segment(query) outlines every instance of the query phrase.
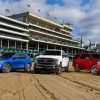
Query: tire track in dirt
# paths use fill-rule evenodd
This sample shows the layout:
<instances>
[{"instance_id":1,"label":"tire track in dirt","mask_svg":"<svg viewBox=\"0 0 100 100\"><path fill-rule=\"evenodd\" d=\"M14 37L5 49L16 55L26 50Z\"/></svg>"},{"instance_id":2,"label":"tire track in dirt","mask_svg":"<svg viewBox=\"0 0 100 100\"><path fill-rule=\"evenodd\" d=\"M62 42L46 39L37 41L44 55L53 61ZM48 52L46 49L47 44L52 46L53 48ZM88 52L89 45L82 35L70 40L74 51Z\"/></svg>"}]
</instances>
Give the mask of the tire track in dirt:
<instances>
[{"instance_id":1,"label":"tire track in dirt","mask_svg":"<svg viewBox=\"0 0 100 100\"><path fill-rule=\"evenodd\" d=\"M87 78L89 77L87 73L85 75L87 74L87 76L84 76L84 73L83 76L80 76L80 74L75 77L75 73L74 72L72 76L71 73L68 78L68 73L66 74L58 75L61 77L68 80L73 82L87 87L91 89L91 90L95 90L99 92L100 92L100 88L97 87L100 86L100 83L97 82L97 81L96 77L98 76L96 76L94 77L96 81L95 82L93 81L94 79L92 81L92 78ZM96 85L97 83L98 83L98 85ZM92 76L92 75L91 74L91 76ZM99 79L98 78L98 80L99 80Z\"/></svg>"},{"instance_id":2,"label":"tire track in dirt","mask_svg":"<svg viewBox=\"0 0 100 100\"><path fill-rule=\"evenodd\" d=\"M52 100L57 100L57 99L53 93L51 92L41 84L40 80L34 75L33 76L37 81L41 89L45 91L50 97ZM45 99L49 99L45 96L41 91L42 95L44 95L45 98Z\"/></svg>"},{"instance_id":3,"label":"tire track in dirt","mask_svg":"<svg viewBox=\"0 0 100 100\"><path fill-rule=\"evenodd\" d=\"M23 73L27 76L28 80L27 82L26 80L25 82L25 77L22 73L18 74L19 78L18 80L19 82L19 88L22 89L18 91L23 93L21 94L20 92L20 100L39 100L39 98L41 98L41 100L44 100L45 99L44 95L42 93L39 89L37 85L39 84L37 84L38 82L37 81L33 79L31 74L27 73ZM40 95L37 97L36 94ZM26 83L26 82L28 83L28 87ZM31 94L30 92L31 90ZM23 86L23 84L24 84L24 85ZM30 85L29 86L29 84L30 84ZM40 96L40 97L39 97L39 96ZM43 98L44 98L44 99L43 99Z\"/></svg>"},{"instance_id":4,"label":"tire track in dirt","mask_svg":"<svg viewBox=\"0 0 100 100\"><path fill-rule=\"evenodd\" d=\"M13 87L16 82L15 80L16 79L15 75L12 76L11 73L3 73L1 75L2 78L0 79L0 91L2 92L0 94L1 95L0 97L1 97L0 100L20 100L17 98L17 99L15 99L15 97L14 96L17 94L15 92L17 92L16 89L14 88ZM13 77L11 78L11 76ZM13 80L12 79L13 79Z\"/></svg>"},{"instance_id":5,"label":"tire track in dirt","mask_svg":"<svg viewBox=\"0 0 100 100\"><path fill-rule=\"evenodd\" d=\"M25 100L24 89L23 90L22 83L21 83L21 76L20 73L17 74L18 79L17 79L20 86L21 91L20 91L17 89L18 90L18 94L19 94L19 100L22 100L22 99ZM22 92L22 94L21 93ZM22 95L22 96L21 95ZM21 98L22 97L22 98Z\"/></svg>"},{"instance_id":6,"label":"tire track in dirt","mask_svg":"<svg viewBox=\"0 0 100 100\"><path fill-rule=\"evenodd\" d=\"M58 100L62 100L57 98L60 97L57 95L60 95L61 98L64 98L65 96L66 100L73 100L72 97L74 98L78 98L76 99L75 100L79 99L77 100L94 100L96 97L96 100L99 100L100 96L99 94L94 94L100 92L96 90L91 91L91 88L86 86L82 87L84 88L78 88L83 86L83 84L80 84L69 80L59 76L53 75L36 75L36 76L42 85L48 90L53 93Z\"/></svg>"},{"instance_id":7,"label":"tire track in dirt","mask_svg":"<svg viewBox=\"0 0 100 100\"><path fill-rule=\"evenodd\" d=\"M19 99L22 100L57 100L52 93L51 93L44 87L40 84L39 80L35 77L33 73L25 73L27 74L23 73L28 77L29 80L27 80L31 82L28 82L32 85L30 86L25 88L24 85L21 84L26 84L23 82L26 82L22 79L25 77L23 74L19 73L17 75L18 78L19 76L18 81L19 87L17 87L21 89L17 91L21 92L22 90L23 94L23 98L22 99L22 94L19 94L21 98ZM26 98L27 94L25 96L25 91L27 93L28 90L29 92L28 88L32 88L30 89L35 91L35 93L33 93L33 97L34 95L33 99L26 99L27 97ZM28 97L30 95L29 93ZM38 99L37 96L36 95L38 95Z\"/></svg>"},{"instance_id":8,"label":"tire track in dirt","mask_svg":"<svg viewBox=\"0 0 100 100\"><path fill-rule=\"evenodd\" d=\"M47 92L44 92L44 91L39 85L36 79L34 77L33 79L33 74L25 73L21 72L23 73L17 72L19 73L13 72L15 73L5 74L3 78L2 76L2 83L1 85L3 86L0 86L0 98L1 96L0 100L52 100L50 99L49 98L50 97L46 95L49 95L45 93ZM5 77L7 74L8 74L8 75L6 79ZM17 97L17 98L15 97L16 95ZM12 86L13 84L13 88ZM46 98L47 96L48 98Z\"/></svg>"},{"instance_id":9,"label":"tire track in dirt","mask_svg":"<svg viewBox=\"0 0 100 100\"><path fill-rule=\"evenodd\" d=\"M45 100L49 100L50 99L51 100L51 95L49 95L45 89L44 90L44 86L43 88L39 81L34 75L34 73L30 78L30 79L33 83L33 77L36 81L35 86L37 89L45 99Z\"/></svg>"}]
</instances>

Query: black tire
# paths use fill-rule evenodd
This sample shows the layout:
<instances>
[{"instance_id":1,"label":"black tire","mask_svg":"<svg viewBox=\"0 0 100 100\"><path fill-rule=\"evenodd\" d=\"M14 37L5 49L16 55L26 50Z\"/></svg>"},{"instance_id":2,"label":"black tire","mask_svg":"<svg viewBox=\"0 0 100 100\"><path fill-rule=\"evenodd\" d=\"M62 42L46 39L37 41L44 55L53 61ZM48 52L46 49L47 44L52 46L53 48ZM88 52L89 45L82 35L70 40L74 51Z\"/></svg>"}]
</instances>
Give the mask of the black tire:
<instances>
[{"instance_id":1,"label":"black tire","mask_svg":"<svg viewBox=\"0 0 100 100\"><path fill-rule=\"evenodd\" d=\"M9 63L5 63L3 66L2 72L4 73L8 73L11 72L11 65Z\"/></svg>"},{"instance_id":2,"label":"black tire","mask_svg":"<svg viewBox=\"0 0 100 100\"><path fill-rule=\"evenodd\" d=\"M69 68L69 61L68 64L65 70L65 72L68 72Z\"/></svg>"},{"instance_id":3,"label":"black tire","mask_svg":"<svg viewBox=\"0 0 100 100\"><path fill-rule=\"evenodd\" d=\"M34 68L34 72L35 74L39 74L40 72L41 71L36 68Z\"/></svg>"},{"instance_id":4,"label":"black tire","mask_svg":"<svg viewBox=\"0 0 100 100\"><path fill-rule=\"evenodd\" d=\"M59 66L57 69L56 75L57 73L57 75L62 73L62 66Z\"/></svg>"},{"instance_id":5,"label":"black tire","mask_svg":"<svg viewBox=\"0 0 100 100\"><path fill-rule=\"evenodd\" d=\"M31 72L31 64L27 64L25 67L25 71L29 72L30 70Z\"/></svg>"},{"instance_id":6,"label":"black tire","mask_svg":"<svg viewBox=\"0 0 100 100\"><path fill-rule=\"evenodd\" d=\"M80 72L80 70L77 64L75 65L74 66L74 71L76 72Z\"/></svg>"},{"instance_id":7,"label":"black tire","mask_svg":"<svg viewBox=\"0 0 100 100\"><path fill-rule=\"evenodd\" d=\"M64 72L68 72L69 68L68 66L66 67Z\"/></svg>"},{"instance_id":8,"label":"black tire","mask_svg":"<svg viewBox=\"0 0 100 100\"><path fill-rule=\"evenodd\" d=\"M98 75L99 73L99 71L98 73L95 65L94 64L91 68L91 73L94 75Z\"/></svg>"}]
</instances>

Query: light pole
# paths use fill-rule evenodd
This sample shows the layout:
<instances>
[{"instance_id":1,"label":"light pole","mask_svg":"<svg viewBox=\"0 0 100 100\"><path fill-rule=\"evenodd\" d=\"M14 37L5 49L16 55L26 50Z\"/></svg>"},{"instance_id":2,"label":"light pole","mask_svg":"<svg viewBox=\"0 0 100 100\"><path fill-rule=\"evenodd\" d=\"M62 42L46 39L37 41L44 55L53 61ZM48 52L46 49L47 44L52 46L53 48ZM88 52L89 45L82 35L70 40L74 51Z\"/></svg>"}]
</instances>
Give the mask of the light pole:
<instances>
[{"instance_id":1,"label":"light pole","mask_svg":"<svg viewBox=\"0 0 100 100\"><path fill-rule=\"evenodd\" d=\"M82 45L83 41L82 36L80 42L82 48L83 46Z\"/></svg>"},{"instance_id":2,"label":"light pole","mask_svg":"<svg viewBox=\"0 0 100 100\"><path fill-rule=\"evenodd\" d=\"M90 43L89 46L91 51L91 40L89 38Z\"/></svg>"},{"instance_id":3,"label":"light pole","mask_svg":"<svg viewBox=\"0 0 100 100\"><path fill-rule=\"evenodd\" d=\"M10 11L9 9L5 9L6 15L7 17L7 13L11 12Z\"/></svg>"},{"instance_id":4,"label":"light pole","mask_svg":"<svg viewBox=\"0 0 100 100\"><path fill-rule=\"evenodd\" d=\"M64 25L65 24L65 20L64 19L62 24Z\"/></svg>"},{"instance_id":5,"label":"light pole","mask_svg":"<svg viewBox=\"0 0 100 100\"><path fill-rule=\"evenodd\" d=\"M50 13L46 13L47 17L47 19L48 19L50 15L48 14Z\"/></svg>"},{"instance_id":6,"label":"light pole","mask_svg":"<svg viewBox=\"0 0 100 100\"><path fill-rule=\"evenodd\" d=\"M54 17L54 20L57 21L57 17Z\"/></svg>"},{"instance_id":7,"label":"light pole","mask_svg":"<svg viewBox=\"0 0 100 100\"><path fill-rule=\"evenodd\" d=\"M39 13L42 11L39 9L38 9L38 15L39 17Z\"/></svg>"},{"instance_id":8,"label":"light pole","mask_svg":"<svg viewBox=\"0 0 100 100\"><path fill-rule=\"evenodd\" d=\"M31 6L29 5L31 4L27 4L27 12L29 12Z\"/></svg>"}]
</instances>

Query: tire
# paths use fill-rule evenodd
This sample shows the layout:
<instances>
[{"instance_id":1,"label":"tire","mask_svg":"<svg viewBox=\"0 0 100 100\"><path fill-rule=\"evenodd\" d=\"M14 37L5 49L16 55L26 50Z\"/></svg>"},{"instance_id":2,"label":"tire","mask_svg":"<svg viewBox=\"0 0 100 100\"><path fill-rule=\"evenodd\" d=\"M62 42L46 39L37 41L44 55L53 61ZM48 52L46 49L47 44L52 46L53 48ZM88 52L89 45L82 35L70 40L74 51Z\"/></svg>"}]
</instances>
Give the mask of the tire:
<instances>
[{"instance_id":1,"label":"tire","mask_svg":"<svg viewBox=\"0 0 100 100\"><path fill-rule=\"evenodd\" d=\"M94 75L98 75L99 73L99 71L98 73L95 65L94 64L91 68L91 73Z\"/></svg>"},{"instance_id":2,"label":"tire","mask_svg":"<svg viewBox=\"0 0 100 100\"><path fill-rule=\"evenodd\" d=\"M69 68L68 66L66 67L64 72L68 72Z\"/></svg>"},{"instance_id":3,"label":"tire","mask_svg":"<svg viewBox=\"0 0 100 100\"><path fill-rule=\"evenodd\" d=\"M68 72L69 68L67 65L66 67L62 68L63 73L64 72Z\"/></svg>"},{"instance_id":4,"label":"tire","mask_svg":"<svg viewBox=\"0 0 100 100\"><path fill-rule=\"evenodd\" d=\"M34 68L34 72L35 74L39 74L41 72L36 68Z\"/></svg>"},{"instance_id":5,"label":"tire","mask_svg":"<svg viewBox=\"0 0 100 100\"><path fill-rule=\"evenodd\" d=\"M3 66L2 72L4 73L8 73L11 72L11 65L9 63L5 63Z\"/></svg>"},{"instance_id":6,"label":"tire","mask_svg":"<svg viewBox=\"0 0 100 100\"><path fill-rule=\"evenodd\" d=\"M27 64L25 67L25 71L29 72L31 69L31 64Z\"/></svg>"},{"instance_id":7,"label":"tire","mask_svg":"<svg viewBox=\"0 0 100 100\"><path fill-rule=\"evenodd\" d=\"M62 66L59 66L56 73L57 75L62 73Z\"/></svg>"},{"instance_id":8,"label":"tire","mask_svg":"<svg viewBox=\"0 0 100 100\"><path fill-rule=\"evenodd\" d=\"M80 72L80 70L77 64L75 65L74 66L74 71L76 72Z\"/></svg>"}]
</instances>

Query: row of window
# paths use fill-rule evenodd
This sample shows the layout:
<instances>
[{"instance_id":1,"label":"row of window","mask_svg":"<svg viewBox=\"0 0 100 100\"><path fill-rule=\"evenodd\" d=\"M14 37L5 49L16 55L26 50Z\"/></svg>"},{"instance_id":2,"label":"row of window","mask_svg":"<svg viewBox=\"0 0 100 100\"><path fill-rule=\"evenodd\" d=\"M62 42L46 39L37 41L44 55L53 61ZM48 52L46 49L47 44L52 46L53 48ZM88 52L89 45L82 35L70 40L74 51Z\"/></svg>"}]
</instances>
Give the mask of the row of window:
<instances>
[{"instance_id":1,"label":"row of window","mask_svg":"<svg viewBox=\"0 0 100 100\"><path fill-rule=\"evenodd\" d=\"M48 34L58 36L63 38L72 39L71 37L65 36L62 34L55 33L48 30L37 28L32 26L32 28L30 25L30 29L31 29L42 32Z\"/></svg>"},{"instance_id":2,"label":"row of window","mask_svg":"<svg viewBox=\"0 0 100 100\"><path fill-rule=\"evenodd\" d=\"M40 22L34 19L27 19L27 22L40 26L46 28L50 29L54 31L61 32L60 29L61 28L55 27L53 25L42 23L44 22ZM67 28L69 29L65 28L64 27L65 30L71 32L73 30L71 29ZM66 33L64 32L63 32L64 34Z\"/></svg>"},{"instance_id":3,"label":"row of window","mask_svg":"<svg viewBox=\"0 0 100 100\"><path fill-rule=\"evenodd\" d=\"M0 22L2 22L9 25L9 24L13 26L21 28L26 29L27 26L14 22L9 20L3 19L1 19Z\"/></svg>"},{"instance_id":4,"label":"row of window","mask_svg":"<svg viewBox=\"0 0 100 100\"><path fill-rule=\"evenodd\" d=\"M92 57L95 58L100 58L100 55L98 54L90 54L92 55L86 54L82 54L81 56L79 55L76 55L75 58L79 58L79 56L80 56L80 59L87 59Z\"/></svg>"},{"instance_id":5,"label":"row of window","mask_svg":"<svg viewBox=\"0 0 100 100\"><path fill-rule=\"evenodd\" d=\"M36 34L32 34L31 36L32 38L41 40L50 42L62 44L67 45L78 46L78 45L73 43L73 44L69 42L62 40L53 39L52 37L52 39L50 38L41 36Z\"/></svg>"}]
</instances>

